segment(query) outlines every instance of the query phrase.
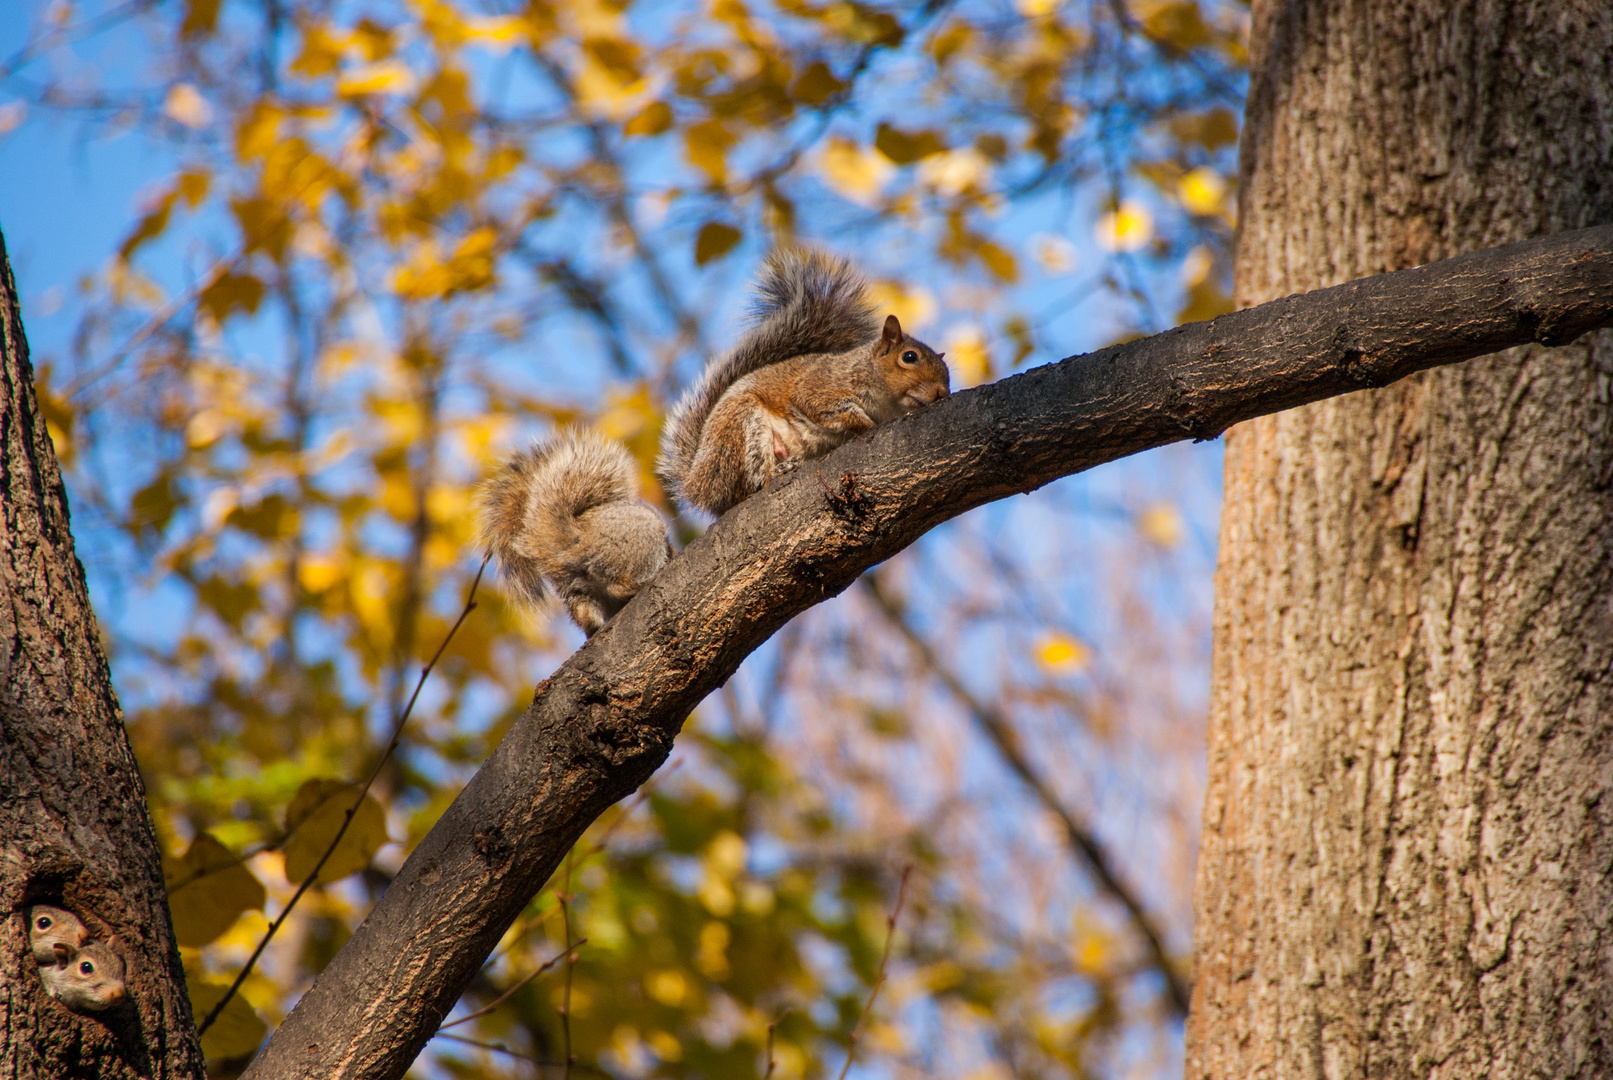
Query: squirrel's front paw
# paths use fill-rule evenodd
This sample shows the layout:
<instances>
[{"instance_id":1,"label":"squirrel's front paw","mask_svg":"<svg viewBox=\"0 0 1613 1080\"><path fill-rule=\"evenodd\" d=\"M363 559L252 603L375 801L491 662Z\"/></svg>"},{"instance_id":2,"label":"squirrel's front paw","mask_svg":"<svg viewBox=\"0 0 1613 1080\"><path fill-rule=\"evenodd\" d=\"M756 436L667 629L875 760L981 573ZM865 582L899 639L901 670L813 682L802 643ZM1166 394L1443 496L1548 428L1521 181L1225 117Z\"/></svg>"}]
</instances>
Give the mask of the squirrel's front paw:
<instances>
[{"instance_id":1,"label":"squirrel's front paw","mask_svg":"<svg viewBox=\"0 0 1613 1080\"><path fill-rule=\"evenodd\" d=\"M799 468L802 459L797 457L786 458L776 463L773 470L773 477L778 478L787 475Z\"/></svg>"}]
</instances>

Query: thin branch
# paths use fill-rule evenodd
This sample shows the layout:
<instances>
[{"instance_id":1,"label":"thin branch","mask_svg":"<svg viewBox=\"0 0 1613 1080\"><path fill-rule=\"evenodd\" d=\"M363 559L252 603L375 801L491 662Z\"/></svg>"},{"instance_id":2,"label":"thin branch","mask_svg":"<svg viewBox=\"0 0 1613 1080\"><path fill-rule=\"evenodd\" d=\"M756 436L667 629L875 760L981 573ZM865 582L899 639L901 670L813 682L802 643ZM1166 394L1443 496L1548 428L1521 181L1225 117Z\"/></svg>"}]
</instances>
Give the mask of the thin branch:
<instances>
[{"instance_id":1,"label":"thin branch","mask_svg":"<svg viewBox=\"0 0 1613 1080\"><path fill-rule=\"evenodd\" d=\"M1072 848L1083 861L1101 888L1124 907L1132 924L1145 943L1152 966L1165 980L1166 996L1174 1014L1186 1017L1192 991L1165 949L1163 935L1153 917L1136 894L1120 878L1114 862L1094 833L1070 810L1031 765L1018 734L1006 716L977 698L939 658L930 644L913 627L900 603L884 590L878 573L870 572L860 579L868 596L892 628L898 631L924 666L966 710L1012 770L1041 803L1060 820Z\"/></svg>"},{"instance_id":2,"label":"thin branch","mask_svg":"<svg viewBox=\"0 0 1613 1080\"><path fill-rule=\"evenodd\" d=\"M573 974L576 957L574 952L568 948L565 953L564 981L562 1001L559 1011L562 1025L563 1045L563 1078L569 1079L573 1060L570 1019ZM562 888L556 895L562 912L564 935L569 941L571 933L570 908L570 886L573 857L569 851L565 862L565 870Z\"/></svg>"},{"instance_id":3,"label":"thin branch","mask_svg":"<svg viewBox=\"0 0 1613 1080\"><path fill-rule=\"evenodd\" d=\"M484 1041L448 1033L441 1033L438 1037L477 1048L501 1054L546 1068L562 1064L549 1059L543 1059L514 1050L502 1043ZM585 1064L578 1064L576 1068L590 1073L609 1077L609 1073L599 1067Z\"/></svg>"},{"instance_id":4,"label":"thin branch","mask_svg":"<svg viewBox=\"0 0 1613 1080\"><path fill-rule=\"evenodd\" d=\"M130 0L120 6L71 26L55 26L26 44L0 65L0 81L8 79L35 58L48 50L93 36L114 25L156 6L159 0Z\"/></svg>"},{"instance_id":5,"label":"thin branch","mask_svg":"<svg viewBox=\"0 0 1613 1080\"><path fill-rule=\"evenodd\" d=\"M770 1080L775 1070L776 1062L774 1055L775 1036L777 1027L792 1010L786 1009L779 1013L766 1027L766 1070L764 1074L764 1080Z\"/></svg>"},{"instance_id":6,"label":"thin branch","mask_svg":"<svg viewBox=\"0 0 1613 1080\"><path fill-rule=\"evenodd\" d=\"M564 950L522 978L488 1004L461 1018L441 1024L437 1030L439 1035L447 1029L473 1020L491 1013L528 983L564 959L571 951L585 943L588 939L584 936L567 945Z\"/></svg>"},{"instance_id":7,"label":"thin branch","mask_svg":"<svg viewBox=\"0 0 1613 1080\"><path fill-rule=\"evenodd\" d=\"M908 865L903 868L897 900L894 907L887 919L887 935L876 977L857 1022L848 1038L848 1051L846 1060L839 1075L839 1080L845 1080L853 1062L860 1036L874 1005L878 994L886 980L888 962L899 916L902 910L912 867Z\"/></svg>"},{"instance_id":8,"label":"thin branch","mask_svg":"<svg viewBox=\"0 0 1613 1080\"><path fill-rule=\"evenodd\" d=\"M404 729L426 681L462 624L476 607L475 595L491 555L485 555L469 589L464 607L428 663L423 667L414 691L395 724L387 746L345 814L344 819L323 854L292 896L280 914L270 926L229 988L198 1025L198 1035L204 1034L216 1020L250 974L261 955L302 897L318 878L319 873L336 849L375 781L399 745Z\"/></svg>"}]
</instances>

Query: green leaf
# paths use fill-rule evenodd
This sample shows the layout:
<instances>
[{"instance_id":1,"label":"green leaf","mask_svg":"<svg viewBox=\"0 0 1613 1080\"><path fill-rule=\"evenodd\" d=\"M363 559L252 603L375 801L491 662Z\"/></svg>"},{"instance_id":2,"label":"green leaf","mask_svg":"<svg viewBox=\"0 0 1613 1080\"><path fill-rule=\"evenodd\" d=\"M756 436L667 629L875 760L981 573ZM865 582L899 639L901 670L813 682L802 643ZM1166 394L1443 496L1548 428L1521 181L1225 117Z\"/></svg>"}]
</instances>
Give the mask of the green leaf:
<instances>
[{"instance_id":1,"label":"green leaf","mask_svg":"<svg viewBox=\"0 0 1613 1080\"><path fill-rule=\"evenodd\" d=\"M209 833L200 833L180 859L164 859L164 874L170 888L169 903L176 939L181 946L201 946L213 941L230 929L245 910L262 910L266 896L265 888L236 855Z\"/></svg>"},{"instance_id":2,"label":"green leaf","mask_svg":"<svg viewBox=\"0 0 1613 1080\"><path fill-rule=\"evenodd\" d=\"M287 809L286 826L291 835L284 848L287 881L298 885L309 876L331 845L358 793L358 786L334 780L315 779L304 782ZM319 880L328 883L363 870L375 853L389 840L384 811L374 797L365 794L340 842L320 870Z\"/></svg>"}]
</instances>

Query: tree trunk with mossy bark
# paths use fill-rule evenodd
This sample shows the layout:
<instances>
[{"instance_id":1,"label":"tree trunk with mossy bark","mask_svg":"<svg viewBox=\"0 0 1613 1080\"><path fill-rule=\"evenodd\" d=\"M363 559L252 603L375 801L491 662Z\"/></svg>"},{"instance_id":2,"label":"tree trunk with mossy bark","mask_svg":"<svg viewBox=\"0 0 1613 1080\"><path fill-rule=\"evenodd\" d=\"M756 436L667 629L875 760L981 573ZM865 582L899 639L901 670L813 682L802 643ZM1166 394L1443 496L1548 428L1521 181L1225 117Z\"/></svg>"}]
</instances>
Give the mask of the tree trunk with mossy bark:
<instances>
[{"instance_id":1,"label":"tree trunk with mossy bark","mask_svg":"<svg viewBox=\"0 0 1613 1080\"><path fill-rule=\"evenodd\" d=\"M1560 349L1527 346L1250 422L1228 432L1216 606L1208 788L1197 888L1196 983L1188 1040L1188 1077L1602 1077L1613 1075L1613 409L1613 337L1603 330ZM1243 145L1236 293L1240 307L1524 238L1613 221L1613 6L1547 0L1257 0L1253 9L1252 80Z\"/></svg>"},{"instance_id":2,"label":"tree trunk with mossy bark","mask_svg":"<svg viewBox=\"0 0 1613 1080\"><path fill-rule=\"evenodd\" d=\"M159 849L88 598L83 569L75 555L60 468L36 396L14 281L0 240L0 517L0 639L6 646L0 701L0 996L0 1071L10 1080L36 1080L201 1077L204 1069L169 915ZM43 903L76 914L91 939L105 943L125 965L122 997L105 1008L75 1010L48 995L29 946L29 908Z\"/></svg>"}]
</instances>

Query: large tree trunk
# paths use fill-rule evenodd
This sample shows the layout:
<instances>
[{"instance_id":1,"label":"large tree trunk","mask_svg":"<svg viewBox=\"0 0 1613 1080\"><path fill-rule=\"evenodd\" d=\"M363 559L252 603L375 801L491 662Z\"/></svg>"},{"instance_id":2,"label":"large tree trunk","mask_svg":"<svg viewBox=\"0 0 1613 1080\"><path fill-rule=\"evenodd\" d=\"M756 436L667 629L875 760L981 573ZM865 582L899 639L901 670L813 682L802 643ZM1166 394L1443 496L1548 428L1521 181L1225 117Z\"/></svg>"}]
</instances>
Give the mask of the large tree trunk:
<instances>
[{"instance_id":1,"label":"large tree trunk","mask_svg":"<svg viewBox=\"0 0 1613 1080\"><path fill-rule=\"evenodd\" d=\"M160 855L88 597L82 568L75 556L59 466L37 400L11 272L0 238L0 546L0 643L5 646L0 704L0 1073L10 1080L57 1080L68 1077L200 1077L203 1068L167 907ZM36 904L57 905L77 914L93 939L104 941L126 962L126 998L108 1010L75 1012L47 995L29 947L28 908Z\"/></svg>"},{"instance_id":2,"label":"large tree trunk","mask_svg":"<svg viewBox=\"0 0 1613 1080\"><path fill-rule=\"evenodd\" d=\"M1190 1077L1604 1077L1613 1075L1613 445L1608 396L1613 338L1603 331L1559 350L1528 346L1241 425L1228 434L1216 608L1208 788L1197 890L1196 981L1186 1074ZM1253 19L1253 76L1244 141L1236 292L1241 306L1535 235L1613 221L1613 7L1603 0L1256 0Z\"/></svg>"}]
</instances>

